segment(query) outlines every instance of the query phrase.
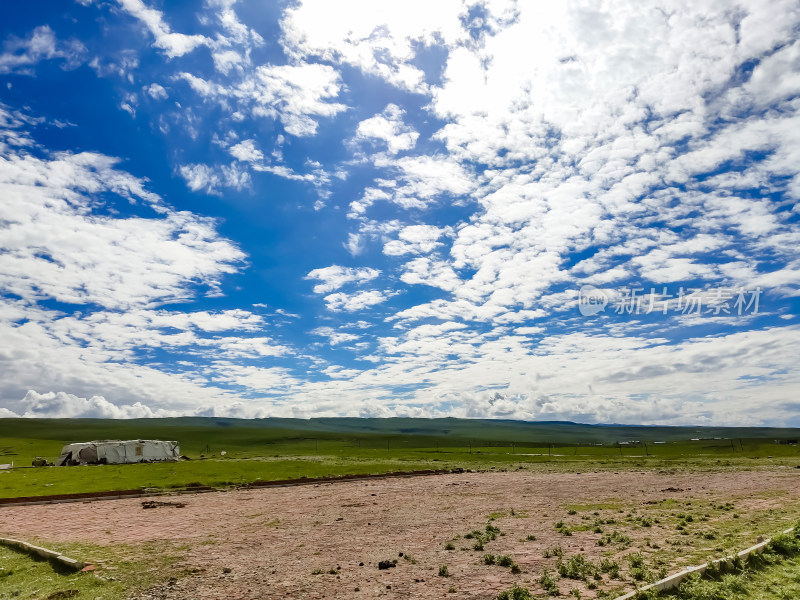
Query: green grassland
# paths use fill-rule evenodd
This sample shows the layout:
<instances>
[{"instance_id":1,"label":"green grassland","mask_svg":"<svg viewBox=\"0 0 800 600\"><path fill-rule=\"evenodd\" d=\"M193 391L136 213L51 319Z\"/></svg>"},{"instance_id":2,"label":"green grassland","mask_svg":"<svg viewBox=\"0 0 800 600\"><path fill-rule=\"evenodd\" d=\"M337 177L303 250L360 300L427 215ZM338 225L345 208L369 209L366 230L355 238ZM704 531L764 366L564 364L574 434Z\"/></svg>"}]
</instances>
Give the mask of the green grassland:
<instances>
[{"instance_id":1,"label":"green grassland","mask_svg":"<svg viewBox=\"0 0 800 600\"><path fill-rule=\"evenodd\" d=\"M37 455L55 461L65 443L103 439L166 439L179 441L182 453L192 460L174 463L73 468L17 468L0 472L0 497L11 497L144 488L172 488L198 484L222 487L256 481L446 468L485 469L520 468L583 469L662 468L697 469L730 465L744 468L767 464L800 465L800 446L778 442L800 438L798 429L604 426L563 423L533 423L455 419L270 419L248 420L208 418L178 418L174 419L103 420L0 419L0 463L14 463L15 467L27 467Z\"/></svg>"},{"instance_id":2,"label":"green grassland","mask_svg":"<svg viewBox=\"0 0 800 600\"><path fill-rule=\"evenodd\" d=\"M206 418L119 420L0 419L0 463L14 462L16 469L0 470L0 498L142 488L171 489L199 484L222 488L261 481L432 469L571 471L643 469L668 472L800 466L800 446L784 442L800 437L798 429L594 426L565 423L530 423L449 419L279 419L245 420ZM726 555L747 545L753 531L771 536L798 518L800 499L782 498L780 508L739 510L739 503L746 499L733 496L722 504L711 500L677 501L666 496L660 503L642 505L632 497L602 504L581 504L578 498L559 515L553 515L555 530L591 545L608 536L608 560L627 548L643 557L638 571L620 560L621 579L607 582L622 587L632 581L648 582L666 570ZM156 550L165 558L157 567L143 562L143 548L96 548L90 545L53 544L46 540L32 540L87 561L101 555L107 563L93 576L63 573L48 562L34 560L13 550L0 548L0 598L123 598L133 590L182 576L177 565L183 550L167 545ZM35 468L28 466L37 455L54 461L65 443L99 439L161 439L178 441L187 460L172 463ZM788 557L740 575L735 598L788 599L798 586L797 557ZM723 581L701 581L687 598L728 598L718 593L719 585L734 585L729 577ZM567 569L558 583L566 595L574 584ZM581 561L564 558L562 568L577 568ZM558 578L557 559L553 558L553 572ZM704 585L711 595L697 595ZM504 512L493 515L501 525Z\"/></svg>"}]
</instances>

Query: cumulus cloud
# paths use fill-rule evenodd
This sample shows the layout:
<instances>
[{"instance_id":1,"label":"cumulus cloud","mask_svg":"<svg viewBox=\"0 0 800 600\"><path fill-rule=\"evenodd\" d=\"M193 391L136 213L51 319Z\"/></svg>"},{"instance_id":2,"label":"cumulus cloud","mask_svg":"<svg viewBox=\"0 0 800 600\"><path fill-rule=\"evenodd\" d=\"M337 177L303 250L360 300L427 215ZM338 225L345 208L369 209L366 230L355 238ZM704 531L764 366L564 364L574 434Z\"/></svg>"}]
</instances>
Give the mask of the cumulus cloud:
<instances>
[{"instance_id":1,"label":"cumulus cloud","mask_svg":"<svg viewBox=\"0 0 800 600\"><path fill-rule=\"evenodd\" d=\"M256 146L254 140L249 139L238 143L229 148L229 151L232 156L238 160L244 162L258 162L264 160L264 154Z\"/></svg>"},{"instance_id":2,"label":"cumulus cloud","mask_svg":"<svg viewBox=\"0 0 800 600\"><path fill-rule=\"evenodd\" d=\"M23 418L100 418L111 419L144 418L174 416L173 412L164 410L154 411L147 406L137 402L132 405L116 405L108 401L102 396L93 396L89 398L84 398L63 392L55 392L39 393L30 389L20 403Z\"/></svg>"},{"instance_id":3,"label":"cumulus cloud","mask_svg":"<svg viewBox=\"0 0 800 600\"><path fill-rule=\"evenodd\" d=\"M360 310L385 302L391 295L390 293L374 290L370 290L348 294L341 292L327 295L324 299L329 310L336 312L341 311L352 312Z\"/></svg>"},{"instance_id":4,"label":"cumulus cloud","mask_svg":"<svg viewBox=\"0 0 800 600\"><path fill-rule=\"evenodd\" d=\"M401 151L413 148L420 134L403 123L404 110L394 104L389 104L381 114L362 121L357 125L355 140L380 140L385 143L390 154L396 154Z\"/></svg>"},{"instance_id":5,"label":"cumulus cloud","mask_svg":"<svg viewBox=\"0 0 800 600\"><path fill-rule=\"evenodd\" d=\"M318 294L322 294L339 288L348 283L364 283L375 279L381 274L380 270L367 267L361 268L356 268L344 267L337 265L332 265L328 267L315 269L308 273L305 279L315 279L322 282L314 286L314 292Z\"/></svg>"}]
</instances>

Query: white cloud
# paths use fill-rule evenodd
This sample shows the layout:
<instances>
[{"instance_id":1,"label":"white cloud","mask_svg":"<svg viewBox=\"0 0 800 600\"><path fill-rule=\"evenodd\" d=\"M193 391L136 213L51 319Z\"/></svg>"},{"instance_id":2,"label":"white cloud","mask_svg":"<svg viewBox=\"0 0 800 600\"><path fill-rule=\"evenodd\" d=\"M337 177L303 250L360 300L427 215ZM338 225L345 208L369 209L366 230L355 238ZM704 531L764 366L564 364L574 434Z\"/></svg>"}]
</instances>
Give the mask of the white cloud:
<instances>
[{"instance_id":1,"label":"white cloud","mask_svg":"<svg viewBox=\"0 0 800 600\"><path fill-rule=\"evenodd\" d=\"M391 295L390 293L374 290L370 290L348 294L341 292L327 295L324 299L328 309L335 312L342 311L352 312L366 309L367 308L385 302Z\"/></svg>"},{"instance_id":2,"label":"white cloud","mask_svg":"<svg viewBox=\"0 0 800 600\"><path fill-rule=\"evenodd\" d=\"M230 154L239 161L248 162L258 162L264 160L264 155L262 151L255 147L255 140L249 139L236 144L229 149Z\"/></svg>"},{"instance_id":3,"label":"white cloud","mask_svg":"<svg viewBox=\"0 0 800 600\"><path fill-rule=\"evenodd\" d=\"M430 225L413 225L404 227L398 234L399 239L390 241L384 245L383 252L388 255L397 256L412 253L420 254L424 253L426 254L431 252L442 245L443 243L436 241L448 232L448 230Z\"/></svg>"},{"instance_id":4,"label":"white cloud","mask_svg":"<svg viewBox=\"0 0 800 600\"><path fill-rule=\"evenodd\" d=\"M328 267L315 269L308 273L305 279L315 279L323 282L314 286L314 293L321 294L338 289L344 285L350 283L356 283L361 284L375 279L381 274L380 270L369 268L356 268L344 267L337 265L333 265Z\"/></svg>"},{"instance_id":5,"label":"white cloud","mask_svg":"<svg viewBox=\"0 0 800 600\"><path fill-rule=\"evenodd\" d=\"M147 93L154 99L164 99L168 98L168 94L165 88L159 84L153 83L146 88Z\"/></svg>"},{"instance_id":6,"label":"white cloud","mask_svg":"<svg viewBox=\"0 0 800 600\"><path fill-rule=\"evenodd\" d=\"M42 60L59 59L66 60L65 67L74 68L82 61L86 50L84 46L78 41L60 42L56 39L55 33L48 25L36 27L27 39L10 38L6 39L3 44L3 52L0 56L0 74L7 73L31 73L30 69Z\"/></svg>"},{"instance_id":7,"label":"white cloud","mask_svg":"<svg viewBox=\"0 0 800 600\"><path fill-rule=\"evenodd\" d=\"M312 334L328 338L330 346L332 346L357 340L361 336L335 329L331 327L319 327L311 331Z\"/></svg>"},{"instance_id":8,"label":"white cloud","mask_svg":"<svg viewBox=\"0 0 800 600\"><path fill-rule=\"evenodd\" d=\"M381 140L386 143L389 154L396 154L401 151L408 150L413 148L419 136L418 132L403 123L404 110L394 104L389 104L382 113L360 122L357 126L355 140Z\"/></svg>"},{"instance_id":9,"label":"white cloud","mask_svg":"<svg viewBox=\"0 0 800 600\"><path fill-rule=\"evenodd\" d=\"M174 412L161 410L153 411L147 406L137 402L132 405L116 405L108 401L102 396L93 396L87 399L63 392L56 392L38 393L33 390L29 390L21 402L22 417L29 418L95 418L114 419L145 418L175 416Z\"/></svg>"},{"instance_id":10,"label":"white cloud","mask_svg":"<svg viewBox=\"0 0 800 600\"><path fill-rule=\"evenodd\" d=\"M180 57L192 51L202 45L210 45L210 40L202 35L189 35L172 32L168 24L164 22L163 13L144 4L143 0L118 0L121 7L132 16L142 22L154 37L154 46L164 51L165 55L170 58Z\"/></svg>"}]
</instances>

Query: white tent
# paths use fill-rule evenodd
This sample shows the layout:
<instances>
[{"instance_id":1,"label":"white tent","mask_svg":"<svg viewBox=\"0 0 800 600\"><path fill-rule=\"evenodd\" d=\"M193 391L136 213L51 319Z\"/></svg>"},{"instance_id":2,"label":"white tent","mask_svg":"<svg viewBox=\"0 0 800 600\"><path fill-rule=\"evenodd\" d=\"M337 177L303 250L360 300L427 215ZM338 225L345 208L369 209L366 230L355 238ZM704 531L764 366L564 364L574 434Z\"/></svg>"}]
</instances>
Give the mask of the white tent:
<instances>
[{"instance_id":1,"label":"white tent","mask_svg":"<svg viewBox=\"0 0 800 600\"><path fill-rule=\"evenodd\" d=\"M143 440L130 440L126 441L114 440L105 440L64 445L56 465L118 464L166 461L177 461L180 456L179 444L175 441Z\"/></svg>"}]
</instances>

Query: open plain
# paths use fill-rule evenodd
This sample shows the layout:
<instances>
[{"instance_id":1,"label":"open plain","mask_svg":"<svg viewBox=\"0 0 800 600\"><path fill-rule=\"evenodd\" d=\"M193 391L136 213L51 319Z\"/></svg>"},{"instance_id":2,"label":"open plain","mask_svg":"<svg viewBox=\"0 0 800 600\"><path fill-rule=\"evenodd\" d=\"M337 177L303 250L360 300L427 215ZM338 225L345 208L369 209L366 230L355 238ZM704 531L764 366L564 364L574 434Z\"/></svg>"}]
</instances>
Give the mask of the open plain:
<instances>
[{"instance_id":1,"label":"open plain","mask_svg":"<svg viewBox=\"0 0 800 600\"><path fill-rule=\"evenodd\" d=\"M613 597L661 574L751 545L759 535L770 535L793 524L800 508L800 472L792 468L714 469L694 473L675 470L559 472L519 465L513 470L314 484L265 489L247 489L159 498L186 504L143 509L141 498L0 508L0 532L65 548L85 548L97 562L96 578L113 578L122 548L150 577L146 589L129 588L125 594L137 599L422 598L490 599L517 583L544 598L543 575L554 579L561 594L584 598ZM604 565L594 576L582 576L575 564Z\"/></svg>"}]
</instances>

